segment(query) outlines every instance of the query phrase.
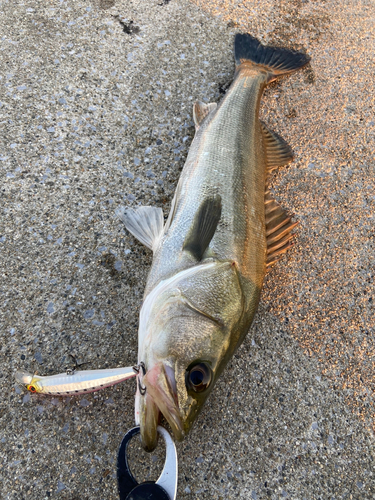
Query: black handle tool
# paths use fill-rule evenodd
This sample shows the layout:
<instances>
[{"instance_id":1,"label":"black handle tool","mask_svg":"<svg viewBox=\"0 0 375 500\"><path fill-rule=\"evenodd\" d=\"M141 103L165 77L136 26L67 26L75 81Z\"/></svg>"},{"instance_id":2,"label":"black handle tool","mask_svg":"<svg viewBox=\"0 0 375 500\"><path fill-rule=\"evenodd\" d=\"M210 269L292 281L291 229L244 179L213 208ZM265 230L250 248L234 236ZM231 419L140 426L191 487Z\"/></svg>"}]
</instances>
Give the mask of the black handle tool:
<instances>
[{"instance_id":1,"label":"black handle tool","mask_svg":"<svg viewBox=\"0 0 375 500\"><path fill-rule=\"evenodd\" d=\"M174 442L169 434L164 428L159 426L158 431L164 438L166 446L166 458L164 467L160 476L156 482L150 481L138 484L131 472L129 467L127 455L127 446L131 439L140 432L140 428L136 427L128 431L125 435L119 448L117 464L117 475L120 500L176 500L177 488L177 454Z\"/></svg>"}]
</instances>

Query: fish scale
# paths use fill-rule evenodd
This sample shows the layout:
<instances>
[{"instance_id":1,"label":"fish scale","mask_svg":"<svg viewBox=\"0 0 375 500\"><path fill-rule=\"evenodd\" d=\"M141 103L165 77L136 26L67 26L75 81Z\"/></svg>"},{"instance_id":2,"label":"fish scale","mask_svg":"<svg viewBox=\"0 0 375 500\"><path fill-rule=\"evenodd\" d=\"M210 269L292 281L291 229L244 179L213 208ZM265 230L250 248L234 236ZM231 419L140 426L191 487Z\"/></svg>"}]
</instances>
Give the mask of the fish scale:
<instances>
[{"instance_id":1,"label":"fish scale","mask_svg":"<svg viewBox=\"0 0 375 500\"><path fill-rule=\"evenodd\" d=\"M182 265L180 251L197 209L202 201L211 193L219 193L223 201L222 218L210 245L212 252L221 260L236 260L244 275L260 286L264 277L266 244L264 225L264 190L266 170L258 112L261 90L265 83L265 76L261 74L249 81L251 70L244 69L229 90L225 99L198 130L193 142L177 188L178 196L176 212L161 245L154 255L154 260L146 287L145 295L161 280L186 267L196 263L186 258ZM247 83L243 85L243 77Z\"/></svg>"}]
</instances>

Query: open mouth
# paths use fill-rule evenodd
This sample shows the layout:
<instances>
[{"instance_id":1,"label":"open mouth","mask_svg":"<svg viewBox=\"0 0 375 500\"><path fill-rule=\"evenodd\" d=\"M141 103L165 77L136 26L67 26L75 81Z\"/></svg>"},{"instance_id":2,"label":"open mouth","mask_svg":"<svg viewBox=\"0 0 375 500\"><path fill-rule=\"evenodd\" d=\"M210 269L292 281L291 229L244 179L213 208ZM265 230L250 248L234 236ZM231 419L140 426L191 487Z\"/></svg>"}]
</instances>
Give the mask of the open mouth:
<instances>
[{"instance_id":1,"label":"open mouth","mask_svg":"<svg viewBox=\"0 0 375 500\"><path fill-rule=\"evenodd\" d=\"M143 445L146 449L151 449L156 446L157 434L156 430L161 412L168 422L172 430L176 440L181 441L184 437L184 433L183 424L178 404L177 389L175 377L173 369L163 363L158 363L150 369L142 379L142 383L146 387L146 391L144 405L145 418L141 420L141 433Z\"/></svg>"}]
</instances>

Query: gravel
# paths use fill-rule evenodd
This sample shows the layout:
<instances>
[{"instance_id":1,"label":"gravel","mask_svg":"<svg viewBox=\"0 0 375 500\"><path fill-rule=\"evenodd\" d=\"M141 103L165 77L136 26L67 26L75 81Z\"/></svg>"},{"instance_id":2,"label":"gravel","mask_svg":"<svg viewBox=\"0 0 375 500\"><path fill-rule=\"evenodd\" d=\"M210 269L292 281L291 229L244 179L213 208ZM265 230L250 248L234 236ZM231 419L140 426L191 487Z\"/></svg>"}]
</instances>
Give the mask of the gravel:
<instances>
[{"instance_id":1,"label":"gravel","mask_svg":"<svg viewBox=\"0 0 375 500\"><path fill-rule=\"evenodd\" d=\"M302 71L273 84L263 94L261 118L292 145L296 161L272 177L271 188L279 202L300 221L295 247L266 277L261 304L252 329L221 378L189 436L179 446L179 499L371 499L375 497L374 458L374 224L375 220L373 75L375 6L373 2L258 0L234 2L227 0L119 0L3 2L0 16L0 174L1 178L0 227L1 276L0 287L0 385L3 397L0 403L0 496L2 500L86 499L111 500L117 496L116 455L123 434L134 425L134 381L88 395L54 399L26 393L13 379L17 368L46 375L64 371L74 355L90 369L131 365L136 362L138 316L152 255L131 236L113 214L118 206L155 205L167 213L193 135L192 106L195 100L219 101L233 78L233 35L246 30L263 42L306 50L312 63ZM163 465L163 446L148 456L134 442L130 458L139 479L157 478Z\"/></svg>"}]
</instances>

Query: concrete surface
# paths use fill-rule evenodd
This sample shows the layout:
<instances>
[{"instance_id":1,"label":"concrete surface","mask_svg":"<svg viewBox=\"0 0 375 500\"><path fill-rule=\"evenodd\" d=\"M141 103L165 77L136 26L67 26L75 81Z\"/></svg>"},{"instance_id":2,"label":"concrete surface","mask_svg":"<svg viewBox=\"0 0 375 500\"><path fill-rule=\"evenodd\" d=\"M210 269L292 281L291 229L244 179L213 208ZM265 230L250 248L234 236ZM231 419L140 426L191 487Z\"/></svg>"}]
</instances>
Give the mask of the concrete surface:
<instances>
[{"instance_id":1,"label":"concrete surface","mask_svg":"<svg viewBox=\"0 0 375 500\"><path fill-rule=\"evenodd\" d=\"M1 177L0 236L1 266L0 299L0 498L4 500L41 499L107 500L116 498L115 460L123 433L133 425L134 381L84 397L52 399L26 393L13 379L17 368L51 375L65 370L71 352L90 369L133 364L136 360L138 315L151 256L113 217L117 205L155 204L167 212L193 134L192 105L195 100L219 101L233 77L233 33L246 30L263 41L306 50L312 58L310 67L269 87L264 96L261 113L264 120L290 143L297 155L293 165L275 174L271 185L278 200L301 220L296 246L266 278L260 309L251 332L229 366L188 438L179 446L179 499L371 499L375 497L374 456L374 207L374 140L375 126L373 80L375 3L343 0L255 0L251 2L167 0L0 1L0 173ZM135 442L131 451L134 468L141 477L155 477L163 465L162 447L152 456L141 453Z\"/></svg>"}]
</instances>

